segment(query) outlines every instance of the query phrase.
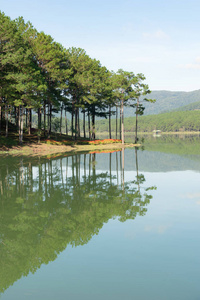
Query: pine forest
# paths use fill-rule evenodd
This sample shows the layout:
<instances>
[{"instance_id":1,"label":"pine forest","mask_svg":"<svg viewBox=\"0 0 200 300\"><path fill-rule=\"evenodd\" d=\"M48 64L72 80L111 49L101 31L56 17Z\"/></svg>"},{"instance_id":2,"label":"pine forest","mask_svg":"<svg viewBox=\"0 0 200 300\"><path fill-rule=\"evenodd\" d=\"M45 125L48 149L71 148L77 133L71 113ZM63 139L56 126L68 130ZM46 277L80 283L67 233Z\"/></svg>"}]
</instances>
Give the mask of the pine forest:
<instances>
[{"instance_id":1,"label":"pine forest","mask_svg":"<svg viewBox=\"0 0 200 300\"><path fill-rule=\"evenodd\" d=\"M75 140L81 136L91 140L95 140L95 121L97 117L106 118L109 122L109 134L111 139L111 118L115 117L116 131L123 143L124 121L124 106L133 107L136 115L136 131L137 129L137 117L143 114L145 106L145 101L154 102L154 100L145 97L150 91L148 85L144 83L145 78L142 73L136 74L119 69L116 73L107 69L97 59L89 57L84 49L73 47L66 49L49 35L37 31L30 22L25 22L23 17L13 20L0 11L0 130L5 129L5 137L9 136L10 128L14 126L19 135L19 143L23 143L23 135L25 131L30 135L33 129L33 119L37 119L37 135L50 138L52 131L67 135L70 133ZM135 139L137 143L137 131Z\"/></svg>"}]
</instances>

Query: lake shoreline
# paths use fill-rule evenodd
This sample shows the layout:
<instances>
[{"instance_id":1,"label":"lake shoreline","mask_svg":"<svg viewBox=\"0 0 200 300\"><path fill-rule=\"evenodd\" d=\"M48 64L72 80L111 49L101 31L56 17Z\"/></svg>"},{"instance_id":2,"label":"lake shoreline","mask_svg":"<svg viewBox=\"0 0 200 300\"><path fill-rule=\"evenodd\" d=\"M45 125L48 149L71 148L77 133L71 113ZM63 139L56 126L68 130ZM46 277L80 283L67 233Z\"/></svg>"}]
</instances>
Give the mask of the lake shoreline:
<instances>
[{"instance_id":1,"label":"lake shoreline","mask_svg":"<svg viewBox=\"0 0 200 300\"><path fill-rule=\"evenodd\" d=\"M124 148L131 147L142 146L139 144L125 143L123 146L122 143L103 144L93 145L79 145L75 144L69 145L55 145L43 143L36 143L34 144L28 144L21 146L15 146L11 148L5 147L0 148L0 156L4 155L23 156L40 156L57 155L65 153L88 152L93 152L97 151L101 152L106 151L104 152L115 151L120 150Z\"/></svg>"},{"instance_id":2,"label":"lake shoreline","mask_svg":"<svg viewBox=\"0 0 200 300\"><path fill-rule=\"evenodd\" d=\"M200 131L176 131L172 132L172 131L170 132L162 131L158 134L163 135L184 135L182 134L187 135L200 135ZM145 135L153 136L156 134L152 132L138 132L138 136ZM107 132L101 132L97 134L100 139L103 135L103 137L107 136ZM134 140L134 138L135 138L132 132L125 132L126 136L132 136ZM113 132L112 132L113 134L115 133Z\"/></svg>"}]
</instances>

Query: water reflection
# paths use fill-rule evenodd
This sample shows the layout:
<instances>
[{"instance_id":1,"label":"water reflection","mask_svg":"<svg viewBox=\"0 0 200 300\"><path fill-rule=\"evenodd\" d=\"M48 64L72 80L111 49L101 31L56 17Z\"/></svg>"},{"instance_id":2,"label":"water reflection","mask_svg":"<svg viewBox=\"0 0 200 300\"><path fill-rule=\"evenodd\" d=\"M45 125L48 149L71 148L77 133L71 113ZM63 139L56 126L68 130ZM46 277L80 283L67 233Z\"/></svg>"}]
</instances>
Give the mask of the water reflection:
<instances>
[{"instance_id":1,"label":"water reflection","mask_svg":"<svg viewBox=\"0 0 200 300\"><path fill-rule=\"evenodd\" d=\"M124 175L124 152L109 153L109 166L107 171L101 171L97 168L96 159L97 153L68 156L56 159L27 160L22 158L9 158L1 160L0 187L0 292L4 291L18 279L36 271L40 266L56 259L57 255L69 245L76 246L85 244L102 228L103 224L112 218L118 218L123 222L129 219L134 219L137 215L144 216L152 197L148 192L150 188L145 187L141 189L145 182L144 176L139 174L137 153L137 149L135 153L137 172L133 182L125 182ZM116 168L112 171L112 160L116 161Z\"/></svg>"},{"instance_id":2,"label":"water reflection","mask_svg":"<svg viewBox=\"0 0 200 300\"><path fill-rule=\"evenodd\" d=\"M162 135L162 136L158 138L151 135L145 136L144 139L145 149L150 150L176 154L181 155L199 155L200 139L199 135L198 134L194 135L186 134L174 134L172 135Z\"/></svg>"}]
</instances>

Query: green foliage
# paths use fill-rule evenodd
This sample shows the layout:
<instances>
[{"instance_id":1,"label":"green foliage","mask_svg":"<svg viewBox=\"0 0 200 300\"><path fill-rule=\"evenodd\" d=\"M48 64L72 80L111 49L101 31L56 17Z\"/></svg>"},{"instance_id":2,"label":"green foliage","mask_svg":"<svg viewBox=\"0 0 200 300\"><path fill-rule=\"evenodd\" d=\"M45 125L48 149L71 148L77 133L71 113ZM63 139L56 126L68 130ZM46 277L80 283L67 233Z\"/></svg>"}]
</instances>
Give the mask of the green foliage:
<instances>
[{"instance_id":1,"label":"green foliage","mask_svg":"<svg viewBox=\"0 0 200 300\"><path fill-rule=\"evenodd\" d=\"M198 111L185 111L181 112L174 112L156 115L140 116L138 126L138 132L153 132L153 130L160 130L163 132L173 132L196 131L200 131L200 124L199 120L200 112ZM133 132L135 129L135 117L125 118L125 132ZM96 126L98 132L104 132L108 131L108 120L98 120ZM115 131L115 120L112 120L112 127Z\"/></svg>"},{"instance_id":2,"label":"green foliage","mask_svg":"<svg viewBox=\"0 0 200 300\"><path fill-rule=\"evenodd\" d=\"M53 129L55 133L57 133L60 127L60 119L57 117L53 119L52 124Z\"/></svg>"},{"instance_id":3,"label":"green foliage","mask_svg":"<svg viewBox=\"0 0 200 300\"><path fill-rule=\"evenodd\" d=\"M184 106L182 106L178 108L173 110L174 111L187 111L196 110L200 110L200 101L198 101Z\"/></svg>"},{"instance_id":4,"label":"green foliage","mask_svg":"<svg viewBox=\"0 0 200 300\"><path fill-rule=\"evenodd\" d=\"M127 105L130 100L134 103L139 95L146 95L149 91L147 85L140 84L141 91L138 89L139 81L144 79L143 73L135 76L133 72L126 72L121 69L115 74L106 69L98 60L90 58L83 49L73 47L67 50L60 44L53 40L51 36L47 35L43 32L37 32L30 22L26 23L22 17L12 20L3 13L0 12L0 105L2 109L4 120L13 114L13 119L19 130L20 141L22 142L23 130L23 115L19 118L19 110L24 111L24 107L28 109L29 115L26 119L29 134L32 126L30 115L32 112L38 114L38 128L41 129L42 121L44 132L47 128L49 138L51 131L51 126L55 130L52 120L53 113L58 113L64 110L70 113L72 117L71 126L71 132L75 137L80 136L80 128L79 115L82 111L88 118L88 125L91 124L88 129L89 135L92 133L92 139L95 139L95 118L100 117L109 118L117 112L111 108L122 104ZM144 107L140 105L138 111L142 114ZM62 120L60 120L60 131L61 133ZM6 135L8 135L8 126L6 129Z\"/></svg>"}]
</instances>

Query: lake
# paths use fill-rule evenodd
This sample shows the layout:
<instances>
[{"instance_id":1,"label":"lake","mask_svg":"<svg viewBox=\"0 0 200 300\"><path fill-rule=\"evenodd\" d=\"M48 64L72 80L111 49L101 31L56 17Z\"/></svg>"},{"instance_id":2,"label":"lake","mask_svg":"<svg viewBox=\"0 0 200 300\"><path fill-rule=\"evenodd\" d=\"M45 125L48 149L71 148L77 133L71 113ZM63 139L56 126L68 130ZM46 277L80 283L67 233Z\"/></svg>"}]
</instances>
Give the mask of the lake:
<instances>
[{"instance_id":1,"label":"lake","mask_svg":"<svg viewBox=\"0 0 200 300\"><path fill-rule=\"evenodd\" d=\"M75 300L106 299L169 300L200 299L200 254L200 138L186 136L181 138L173 137L150 138L146 140L144 149L130 149L108 153L83 153L75 155L69 154L50 158L0 157L0 300L22 299L41 300L66 299Z\"/></svg>"}]
</instances>

